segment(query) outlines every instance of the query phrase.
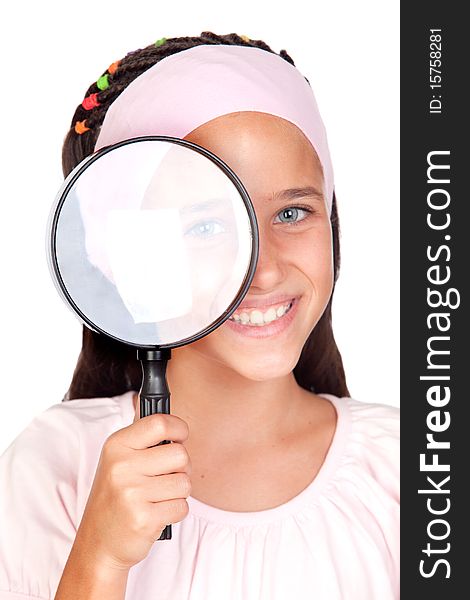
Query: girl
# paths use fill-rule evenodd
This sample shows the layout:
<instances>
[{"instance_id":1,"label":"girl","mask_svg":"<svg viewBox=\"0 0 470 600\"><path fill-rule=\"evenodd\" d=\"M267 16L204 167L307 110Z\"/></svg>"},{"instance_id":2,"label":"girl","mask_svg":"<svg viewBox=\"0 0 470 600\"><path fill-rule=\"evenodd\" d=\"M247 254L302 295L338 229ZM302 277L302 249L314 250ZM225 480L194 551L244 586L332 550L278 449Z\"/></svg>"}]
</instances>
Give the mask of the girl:
<instances>
[{"instance_id":1,"label":"girl","mask_svg":"<svg viewBox=\"0 0 470 600\"><path fill-rule=\"evenodd\" d=\"M326 137L311 90L285 50L277 56L265 43L232 34L221 37L207 31L196 38L163 39L112 64L99 80L90 87L75 114L63 148L64 175L96 149L138 135L174 135L199 144L222 158L242 180L254 204L260 233L260 256L251 288L233 317L204 339L174 350L167 371L173 414L139 418L140 367L131 349L84 328L82 351L65 401L39 415L8 449L1 460L2 496L0 503L0 600L39 599L192 599L283 600L293 597L301 599L391 600L398 598L398 410L381 404L364 404L350 398L331 326L332 296L339 269L339 225ZM173 523L173 540L156 542L167 523ZM161 440L173 440L172 444L156 446Z\"/></svg>"}]
</instances>

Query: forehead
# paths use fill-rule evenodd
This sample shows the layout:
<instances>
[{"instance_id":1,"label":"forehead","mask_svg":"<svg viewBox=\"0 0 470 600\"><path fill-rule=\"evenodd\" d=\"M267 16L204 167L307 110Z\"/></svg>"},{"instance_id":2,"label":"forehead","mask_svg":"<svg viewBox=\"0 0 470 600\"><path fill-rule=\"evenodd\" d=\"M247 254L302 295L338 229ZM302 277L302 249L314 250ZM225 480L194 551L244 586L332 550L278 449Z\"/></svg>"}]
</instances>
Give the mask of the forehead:
<instances>
[{"instance_id":1,"label":"forehead","mask_svg":"<svg viewBox=\"0 0 470 600\"><path fill-rule=\"evenodd\" d=\"M290 121L278 116L267 113L255 111L241 111L227 114L211 120L201 125L185 136L187 140L219 138L224 135L230 136L236 133L240 135L257 135L261 137L268 136L276 137L281 136L287 136L288 140L296 141L298 144L311 149L316 156L316 153L309 141L300 128Z\"/></svg>"},{"instance_id":2,"label":"forehead","mask_svg":"<svg viewBox=\"0 0 470 600\"><path fill-rule=\"evenodd\" d=\"M312 185L323 188L323 171L317 155L311 143L299 128L289 121L274 115L253 111L232 113L217 118L202 125L187 135L185 139L195 142L213 152L228 164L242 180L250 194L266 194L284 188Z\"/></svg>"}]
</instances>

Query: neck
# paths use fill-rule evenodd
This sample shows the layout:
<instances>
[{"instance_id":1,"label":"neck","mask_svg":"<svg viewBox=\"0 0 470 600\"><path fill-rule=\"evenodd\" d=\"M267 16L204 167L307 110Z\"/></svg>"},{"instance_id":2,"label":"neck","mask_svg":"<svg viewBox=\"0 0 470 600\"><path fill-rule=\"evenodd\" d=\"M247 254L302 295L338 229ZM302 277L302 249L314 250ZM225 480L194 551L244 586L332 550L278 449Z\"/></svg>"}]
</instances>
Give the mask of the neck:
<instances>
[{"instance_id":1,"label":"neck","mask_svg":"<svg viewBox=\"0 0 470 600\"><path fill-rule=\"evenodd\" d=\"M293 373L277 378L264 381L256 381L248 379L226 366L209 359L188 347L174 349L168 365L167 378L171 393L171 413L177 415L188 423L193 440L209 439L223 445L229 445L246 440L253 442L265 442L276 438L292 426L300 402L305 399L306 392L296 382Z\"/></svg>"}]
</instances>

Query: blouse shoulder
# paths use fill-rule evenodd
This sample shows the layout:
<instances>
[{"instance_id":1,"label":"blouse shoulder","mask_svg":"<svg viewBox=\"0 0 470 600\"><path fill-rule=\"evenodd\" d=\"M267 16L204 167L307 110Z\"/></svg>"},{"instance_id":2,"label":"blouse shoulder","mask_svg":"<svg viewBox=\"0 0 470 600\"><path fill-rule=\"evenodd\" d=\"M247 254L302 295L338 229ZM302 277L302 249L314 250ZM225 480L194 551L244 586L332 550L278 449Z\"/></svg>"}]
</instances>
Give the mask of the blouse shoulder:
<instances>
[{"instance_id":1,"label":"blouse shoulder","mask_svg":"<svg viewBox=\"0 0 470 600\"><path fill-rule=\"evenodd\" d=\"M53 598L67 557L75 537L103 443L112 432L123 426L122 397L73 400L55 404L36 416L9 446L0 458L0 487L3 491L0 497L0 600L14 599L18 593L25 598L47 599ZM24 557L28 557L26 569Z\"/></svg>"},{"instance_id":2,"label":"blouse shoulder","mask_svg":"<svg viewBox=\"0 0 470 600\"><path fill-rule=\"evenodd\" d=\"M362 402L349 397L339 398L332 396L331 399L337 408L340 430L338 459L334 473L322 493L321 504L328 512L330 523L336 522L337 548L346 547L345 528L349 530L349 534L354 542L350 549L362 557L363 564L381 564L385 570L373 574L367 566L363 577L374 578L378 592L369 597L399 598L400 514L400 483L399 408L385 404ZM386 581L390 582L391 589L385 593L384 586ZM331 516L332 511L337 512L336 518Z\"/></svg>"},{"instance_id":3,"label":"blouse shoulder","mask_svg":"<svg viewBox=\"0 0 470 600\"><path fill-rule=\"evenodd\" d=\"M330 394L322 394L333 402L337 410L342 431L343 445L341 465L337 472L337 478L354 482L358 487L358 491L366 503L368 498L373 498L373 489L380 495L385 495L392 504L398 505L400 497L399 489L400 485L400 409L387 404L363 402L350 397L339 398Z\"/></svg>"},{"instance_id":4,"label":"blouse shoulder","mask_svg":"<svg viewBox=\"0 0 470 600\"><path fill-rule=\"evenodd\" d=\"M366 471L398 502L399 499L400 431L400 410L396 407L378 403L365 403L349 398L348 402L351 418L350 447L351 457L361 464Z\"/></svg>"}]
</instances>

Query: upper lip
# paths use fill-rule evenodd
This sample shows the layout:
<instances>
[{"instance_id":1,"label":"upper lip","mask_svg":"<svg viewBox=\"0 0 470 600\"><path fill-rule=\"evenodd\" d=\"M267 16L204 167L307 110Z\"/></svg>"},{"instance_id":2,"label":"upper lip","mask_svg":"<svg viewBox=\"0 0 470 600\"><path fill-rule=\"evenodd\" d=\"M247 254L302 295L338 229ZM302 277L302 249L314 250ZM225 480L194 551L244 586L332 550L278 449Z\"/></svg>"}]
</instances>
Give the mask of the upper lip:
<instances>
[{"instance_id":1,"label":"upper lip","mask_svg":"<svg viewBox=\"0 0 470 600\"><path fill-rule=\"evenodd\" d=\"M296 299L296 295L289 295L283 294L269 297L249 298L245 298L239 306L237 307L236 312L240 312L244 309L252 309L254 308L267 309L272 306L289 302Z\"/></svg>"}]
</instances>

